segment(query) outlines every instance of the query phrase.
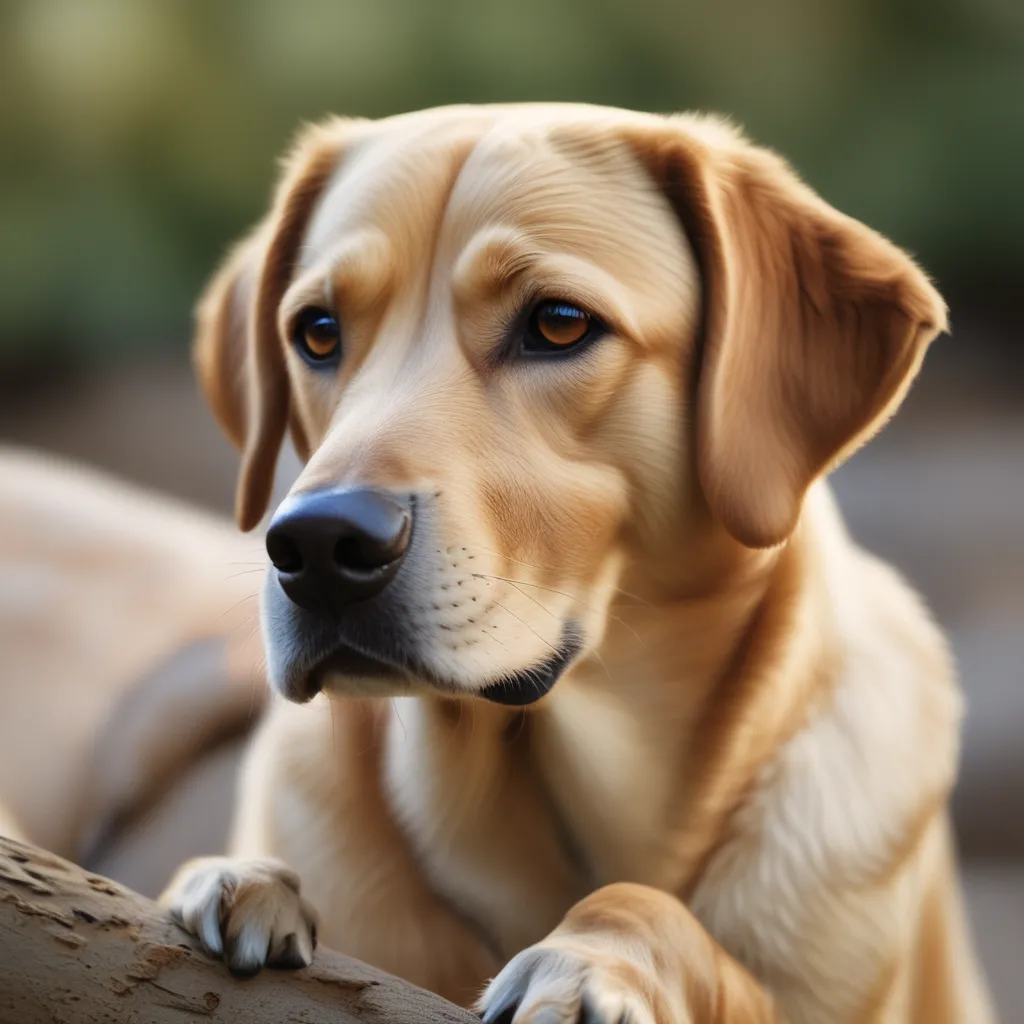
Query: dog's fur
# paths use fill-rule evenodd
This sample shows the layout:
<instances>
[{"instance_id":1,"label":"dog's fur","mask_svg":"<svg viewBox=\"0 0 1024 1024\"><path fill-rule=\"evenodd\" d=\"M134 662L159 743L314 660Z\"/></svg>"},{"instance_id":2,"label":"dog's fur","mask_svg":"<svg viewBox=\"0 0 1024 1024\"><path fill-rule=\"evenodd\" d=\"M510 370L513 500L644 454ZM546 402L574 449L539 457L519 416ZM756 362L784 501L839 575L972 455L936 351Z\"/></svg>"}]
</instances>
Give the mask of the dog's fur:
<instances>
[{"instance_id":1,"label":"dog's fur","mask_svg":"<svg viewBox=\"0 0 1024 1024\"><path fill-rule=\"evenodd\" d=\"M227 734L245 730L263 704L253 597L260 544L239 535L230 522L135 488L92 470L37 453L0 446L0 650L3 654L0 707L0 834L24 837L66 857L89 860L111 836L118 821L143 808L188 768L199 752Z\"/></svg>"},{"instance_id":2,"label":"dog's fur","mask_svg":"<svg viewBox=\"0 0 1024 1024\"><path fill-rule=\"evenodd\" d=\"M328 676L329 700L275 706L248 756L232 854L185 865L164 897L185 924L240 971L310 959L315 906L324 942L468 1004L492 976L480 1005L490 1021L985 1021L991 1016L963 922L945 806L956 766L960 702L944 641L905 582L850 541L822 477L877 431L900 401L947 316L941 297L905 253L817 198L782 161L713 118L651 116L589 107L529 105L435 110L373 122L337 120L305 132L290 157L270 214L228 259L200 306L196 364L214 410L244 454L236 513L246 529L264 514L277 450L287 429L307 464L293 491L362 484L418 494L415 553L400 577L389 629L423 671L386 680ZM602 317L610 333L576 358L548 362L496 358L520 311L541 297L569 300ZM271 682L286 697L309 697L311 631L270 576L263 600ZM571 622L583 645L551 693L525 712L478 700L480 689L548 660ZM323 374L306 367L288 341L302 306L337 310L346 346L339 371Z\"/></svg>"}]
</instances>

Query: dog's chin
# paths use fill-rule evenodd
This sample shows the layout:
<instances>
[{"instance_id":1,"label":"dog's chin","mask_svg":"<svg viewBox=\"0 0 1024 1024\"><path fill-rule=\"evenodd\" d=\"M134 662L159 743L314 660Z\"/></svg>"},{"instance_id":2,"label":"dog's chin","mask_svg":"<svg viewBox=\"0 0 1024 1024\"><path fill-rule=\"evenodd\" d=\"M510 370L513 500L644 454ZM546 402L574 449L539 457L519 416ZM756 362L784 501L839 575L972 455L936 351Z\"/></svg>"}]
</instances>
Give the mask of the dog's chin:
<instances>
[{"instance_id":1,"label":"dog's chin","mask_svg":"<svg viewBox=\"0 0 1024 1024\"><path fill-rule=\"evenodd\" d=\"M329 697L376 697L385 698L408 695L425 689L425 685L414 676L385 662L346 646L342 646L317 663L310 672L306 680L305 691L311 695L322 691Z\"/></svg>"},{"instance_id":2,"label":"dog's chin","mask_svg":"<svg viewBox=\"0 0 1024 1024\"><path fill-rule=\"evenodd\" d=\"M342 643L312 666L305 679L300 700L304 702L322 691L330 697L392 697L440 692L450 698L480 698L499 704L514 707L526 707L538 701L549 693L582 648L579 625L569 621L564 627L560 643L545 660L517 671L505 673L495 679L482 681L476 685L456 682L442 678L410 658L385 660Z\"/></svg>"}]
</instances>

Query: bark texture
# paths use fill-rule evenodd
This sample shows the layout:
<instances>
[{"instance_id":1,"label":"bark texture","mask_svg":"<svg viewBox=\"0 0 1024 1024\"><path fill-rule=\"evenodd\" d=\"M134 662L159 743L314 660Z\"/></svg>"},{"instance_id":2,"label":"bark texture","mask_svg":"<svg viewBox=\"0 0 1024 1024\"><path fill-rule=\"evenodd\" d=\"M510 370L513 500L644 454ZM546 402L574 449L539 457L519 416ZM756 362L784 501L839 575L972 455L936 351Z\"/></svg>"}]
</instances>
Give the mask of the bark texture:
<instances>
[{"instance_id":1,"label":"bark texture","mask_svg":"<svg viewBox=\"0 0 1024 1024\"><path fill-rule=\"evenodd\" d=\"M479 1024L478 1018L432 994L350 958L318 948L313 965L300 971L264 971L252 980L235 980L221 963L210 958L154 903L106 878L94 875L37 847L0 837L0 1020L6 1024L107 1024L180 1024L205 1019L233 1024L279 1024L283 1022L389 1024L414 1021L426 1024Z\"/></svg>"}]
</instances>

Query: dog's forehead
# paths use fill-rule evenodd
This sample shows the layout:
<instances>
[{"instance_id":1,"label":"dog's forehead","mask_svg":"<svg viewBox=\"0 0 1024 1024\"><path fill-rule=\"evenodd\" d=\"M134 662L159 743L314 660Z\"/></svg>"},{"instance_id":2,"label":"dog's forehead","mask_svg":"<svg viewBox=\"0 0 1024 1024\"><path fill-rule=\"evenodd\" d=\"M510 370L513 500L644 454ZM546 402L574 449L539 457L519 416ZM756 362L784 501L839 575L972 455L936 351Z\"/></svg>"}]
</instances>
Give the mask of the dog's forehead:
<instances>
[{"instance_id":1,"label":"dog's forehead","mask_svg":"<svg viewBox=\"0 0 1024 1024\"><path fill-rule=\"evenodd\" d=\"M540 239L556 239L561 246L602 249L613 239L617 245L642 244L646 251L663 247L678 250L680 232L667 203L621 137L617 120L597 107L529 106L453 108L380 121L347 149L312 218L305 241L303 263L313 263L345 235L369 226L380 229L400 251L425 251L438 245L453 256L479 231L496 223L523 229Z\"/></svg>"},{"instance_id":2,"label":"dog's forehead","mask_svg":"<svg viewBox=\"0 0 1024 1024\"><path fill-rule=\"evenodd\" d=\"M661 232L658 222L666 223L667 204L633 153L612 129L585 122L563 121L535 123L515 121L496 124L468 154L455 181L445 209L444 234L454 242L465 243L474 232L494 222L523 229L541 244L555 240L561 246L591 245L610 235L630 237L637 233Z\"/></svg>"},{"instance_id":3,"label":"dog's forehead","mask_svg":"<svg viewBox=\"0 0 1024 1024\"><path fill-rule=\"evenodd\" d=\"M371 226L383 229L387 235L406 241L440 216L444 200L464 158L486 128L487 119L468 115L443 118L397 118L375 123L341 151L338 167L327 185L308 226L304 246L304 262L309 263L345 233Z\"/></svg>"}]
</instances>

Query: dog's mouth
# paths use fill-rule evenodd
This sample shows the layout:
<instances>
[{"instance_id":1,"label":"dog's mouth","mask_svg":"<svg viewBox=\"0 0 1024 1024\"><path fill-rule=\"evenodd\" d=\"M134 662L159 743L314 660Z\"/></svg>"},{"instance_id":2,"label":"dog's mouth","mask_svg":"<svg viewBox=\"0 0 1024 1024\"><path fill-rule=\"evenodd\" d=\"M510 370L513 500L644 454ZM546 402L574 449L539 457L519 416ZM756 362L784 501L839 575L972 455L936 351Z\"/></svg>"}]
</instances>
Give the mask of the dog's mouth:
<instances>
[{"instance_id":1,"label":"dog's mouth","mask_svg":"<svg viewBox=\"0 0 1024 1024\"><path fill-rule=\"evenodd\" d=\"M531 667L503 677L488 684L479 691L479 695L492 702L509 706L522 707L535 703L550 691L580 651L582 646L582 637L579 625L571 620L564 624L559 644L545 660Z\"/></svg>"},{"instance_id":2,"label":"dog's mouth","mask_svg":"<svg viewBox=\"0 0 1024 1024\"><path fill-rule=\"evenodd\" d=\"M518 671L504 674L476 689L442 678L405 652L397 651L385 655L360 649L347 643L340 643L312 666L307 677L306 700L328 687L330 678L336 675L369 682L368 693L377 681L391 692L397 687L412 691L423 684L452 696L476 696L498 704L515 707L529 706L548 694L582 648L582 638L579 624L571 620L564 624L560 641L549 656L540 662Z\"/></svg>"}]
</instances>

